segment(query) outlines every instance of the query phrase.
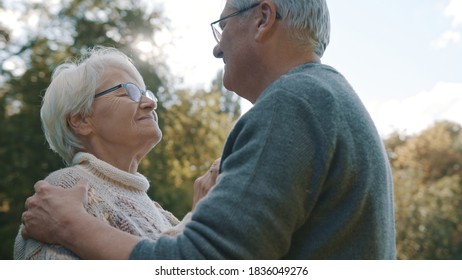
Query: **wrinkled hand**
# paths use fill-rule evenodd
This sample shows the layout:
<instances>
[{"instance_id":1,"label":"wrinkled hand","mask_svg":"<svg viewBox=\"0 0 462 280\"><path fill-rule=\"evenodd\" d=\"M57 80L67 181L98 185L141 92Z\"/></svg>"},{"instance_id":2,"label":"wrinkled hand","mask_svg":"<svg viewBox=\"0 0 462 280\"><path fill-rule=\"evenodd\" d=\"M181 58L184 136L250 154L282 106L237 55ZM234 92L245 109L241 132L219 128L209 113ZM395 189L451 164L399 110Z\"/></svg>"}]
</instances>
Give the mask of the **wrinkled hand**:
<instances>
[{"instance_id":1,"label":"wrinkled hand","mask_svg":"<svg viewBox=\"0 0 462 280\"><path fill-rule=\"evenodd\" d=\"M194 210L199 201L208 194L208 193L215 185L218 174L221 158L217 158L211 166L209 170L204 174L195 180L194 184L193 209Z\"/></svg>"},{"instance_id":2,"label":"wrinkled hand","mask_svg":"<svg viewBox=\"0 0 462 280\"><path fill-rule=\"evenodd\" d=\"M87 200L88 182L85 180L81 180L71 189L65 189L54 186L44 181L38 181L34 186L35 194L27 199L25 204L26 210L22 215L22 221L24 225L21 232L22 236L26 239L30 238L38 240L45 243L54 244L62 244L63 232L72 221L73 217L77 217L82 211L86 213L83 205Z\"/></svg>"}]
</instances>

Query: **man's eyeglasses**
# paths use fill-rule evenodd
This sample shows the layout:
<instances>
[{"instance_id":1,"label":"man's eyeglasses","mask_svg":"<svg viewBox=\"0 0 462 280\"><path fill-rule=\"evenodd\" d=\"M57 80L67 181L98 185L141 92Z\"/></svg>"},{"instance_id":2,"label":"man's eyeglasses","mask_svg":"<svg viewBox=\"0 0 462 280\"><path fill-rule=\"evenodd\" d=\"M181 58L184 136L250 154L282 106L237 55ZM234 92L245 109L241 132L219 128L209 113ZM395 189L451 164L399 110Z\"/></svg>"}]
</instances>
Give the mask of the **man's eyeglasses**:
<instances>
[{"instance_id":1,"label":"man's eyeglasses","mask_svg":"<svg viewBox=\"0 0 462 280\"><path fill-rule=\"evenodd\" d=\"M157 104L158 100L153 93L149 90L144 91L142 90L136 85L132 83L123 83L125 84L120 84L99 93L93 97L97 98L104 95L123 87L125 89L125 93L129 96L129 98L135 102L140 102L143 95L154 101Z\"/></svg>"},{"instance_id":2,"label":"man's eyeglasses","mask_svg":"<svg viewBox=\"0 0 462 280\"><path fill-rule=\"evenodd\" d=\"M211 26L214 37L218 44L220 42L222 35L221 28L218 26L217 28L218 23L219 23L224 20L238 15L251 9L256 7L260 5L260 3L255 3L250 6L246 8L241 9L222 18L218 20L211 23ZM282 18L280 14L277 11L276 13L276 19L280 19Z\"/></svg>"}]
</instances>

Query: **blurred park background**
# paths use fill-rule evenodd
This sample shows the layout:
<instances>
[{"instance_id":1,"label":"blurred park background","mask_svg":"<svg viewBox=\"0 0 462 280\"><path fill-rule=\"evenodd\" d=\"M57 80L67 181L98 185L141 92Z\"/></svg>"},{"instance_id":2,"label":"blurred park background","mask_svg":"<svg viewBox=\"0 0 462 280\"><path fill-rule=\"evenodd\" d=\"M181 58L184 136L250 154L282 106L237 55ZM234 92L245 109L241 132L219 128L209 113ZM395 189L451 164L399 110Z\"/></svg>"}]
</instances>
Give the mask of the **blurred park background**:
<instances>
[{"instance_id":1,"label":"blurred park background","mask_svg":"<svg viewBox=\"0 0 462 280\"><path fill-rule=\"evenodd\" d=\"M14 239L18 229L25 199L33 193L33 184L52 171L64 167L63 161L49 149L41 129L39 113L41 100L54 68L68 58L78 56L82 50L95 45L111 46L120 49L132 58L145 80L147 87L157 94L160 101L158 108L159 122L164 135L163 140L142 163L139 170L152 182L149 195L180 218L191 208L193 181L208 168L215 158L219 157L228 132L242 112L240 100L236 95L223 89L220 72L216 73L216 79L202 88L177 88L178 79L165 62L163 48L155 39L158 34L169 29L170 24L161 7L150 2L118 0L16 1L14 6L6 5L0 0L0 14L14 8L12 12L19 20L26 21L34 20L36 24L30 25L26 35L18 39L11 36L14 31L10 26L0 25L0 259L11 259ZM394 174L398 259L462 259L462 187L462 126L455 122L442 120L415 134L405 134L398 131L388 134L384 139Z\"/></svg>"}]
</instances>

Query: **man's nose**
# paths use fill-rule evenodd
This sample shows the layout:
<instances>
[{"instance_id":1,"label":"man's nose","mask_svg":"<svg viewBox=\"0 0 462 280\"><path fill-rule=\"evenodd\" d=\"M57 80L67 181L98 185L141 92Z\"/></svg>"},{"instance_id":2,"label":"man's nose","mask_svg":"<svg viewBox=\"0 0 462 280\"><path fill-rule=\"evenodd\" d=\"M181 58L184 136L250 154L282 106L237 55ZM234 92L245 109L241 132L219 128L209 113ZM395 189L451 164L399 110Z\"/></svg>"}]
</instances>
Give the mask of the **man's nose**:
<instances>
[{"instance_id":1,"label":"man's nose","mask_svg":"<svg viewBox=\"0 0 462 280\"><path fill-rule=\"evenodd\" d=\"M217 44L213 49L213 55L217 58L223 58L223 52L221 51L220 44Z\"/></svg>"}]
</instances>

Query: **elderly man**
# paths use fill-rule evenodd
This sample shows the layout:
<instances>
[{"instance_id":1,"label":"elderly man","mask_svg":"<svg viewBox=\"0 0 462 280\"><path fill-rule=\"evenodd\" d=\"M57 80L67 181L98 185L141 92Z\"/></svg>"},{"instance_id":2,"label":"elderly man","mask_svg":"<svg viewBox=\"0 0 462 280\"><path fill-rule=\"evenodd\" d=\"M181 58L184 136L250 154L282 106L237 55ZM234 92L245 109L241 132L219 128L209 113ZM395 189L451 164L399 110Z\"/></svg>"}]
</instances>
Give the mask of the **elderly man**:
<instances>
[{"instance_id":1,"label":"elderly man","mask_svg":"<svg viewBox=\"0 0 462 280\"><path fill-rule=\"evenodd\" d=\"M390 168L382 142L370 117L357 95L342 75L331 67L321 64L320 59L329 41L330 25L326 0L228 0L219 20L211 24L217 44L212 53L225 62L224 86L253 103L254 107L239 120L229 135L221 159L220 172L215 187L199 204L182 234L176 237L162 237L155 241L132 236L105 225L86 213L82 205L85 189L81 184L70 191L59 189L42 182L36 183L36 195L27 201L28 210L22 215L25 225L24 236L62 245L69 248L83 258L182 259L392 259L396 257L392 180Z\"/></svg>"}]
</instances>

